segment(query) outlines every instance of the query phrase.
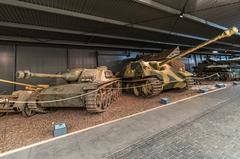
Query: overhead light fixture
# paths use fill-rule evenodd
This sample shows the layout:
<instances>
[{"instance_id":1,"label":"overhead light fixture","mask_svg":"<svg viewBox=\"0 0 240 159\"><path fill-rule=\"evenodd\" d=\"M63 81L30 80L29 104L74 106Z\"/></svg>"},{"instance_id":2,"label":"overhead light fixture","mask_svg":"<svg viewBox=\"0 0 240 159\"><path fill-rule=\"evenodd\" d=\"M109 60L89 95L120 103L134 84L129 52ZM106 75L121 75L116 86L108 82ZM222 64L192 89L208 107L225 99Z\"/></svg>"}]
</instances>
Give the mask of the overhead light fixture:
<instances>
[{"instance_id":1,"label":"overhead light fixture","mask_svg":"<svg viewBox=\"0 0 240 159\"><path fill-rule=\"evenodd\" d=\"M179 15L180 18L183 18L184 16L184 12L181 12Z\"/></svg>"},{"instance_id":2,"label":"overhead light fixture","mask_svg":"<svg viewBox=\"0 0 240 159\"><path fill-rule=\"evenodd\" d=\"M219 51L216 50L212 51L212 53L217 54L218 52Z\"/></svg>"}]
</instances>

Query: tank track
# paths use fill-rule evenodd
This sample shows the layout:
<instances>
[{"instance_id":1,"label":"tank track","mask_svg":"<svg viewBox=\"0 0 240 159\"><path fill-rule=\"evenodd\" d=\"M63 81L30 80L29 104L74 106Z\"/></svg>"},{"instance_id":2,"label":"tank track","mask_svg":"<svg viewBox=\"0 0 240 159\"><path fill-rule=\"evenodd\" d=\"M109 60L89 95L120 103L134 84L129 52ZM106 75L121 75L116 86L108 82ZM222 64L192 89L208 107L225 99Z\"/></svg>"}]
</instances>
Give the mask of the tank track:
<instances>
[{"instance_id":1,"label":"tank track","mask_svg":"<svg viewBox=\"0 0 240 159\"><path fill-rule=\"evenodd\" d=\"M187 77L186 80L187 87L190 85L194 85L195 83L194 79L191 77Z\"/></svg>"},{"instance_id":2,"label":"tank track","mask_svg":"<svg viewBox=\"0 0 240 159\"><path fill-rule=\"evenodd\" d=\"M17 108L14 108L14 103L8 101L13 100L13 101L17 100L18 97L15 95L1 95L0 98L0 117L4 116L5 115L9 112L19 112L21 111Z\"/></svg>"},{"instance_id":3,"label":"tank track","mask_svg":"<svg viewBox=\"0 0 240 159\"><path fill-rule=\"evenodd\" d=\"M142 96L149 97L158 95L162 92L163 88L162 80L161 82L158 78L152 77L148 78L144 78L144 79L128 81L124 81L126 85L127 83L129 88L130 87L127 91L128 92L134 93L135 96ZM150 90L146 91L149 93L144 93L143 88L144 87L145 87L146 90L148 88L144 86L146 86L148 85L146 84L150 84L151 86ZM135 93L133 88L130 88L136 86L136 88L139 93L139 95L135 95L137 94Z\"/></svg>"},{"instance_id":4,"label":"tank track","mask_svg":"<svg viewBox=\"0 0 240 159\"><path fill-rule=\"evenodd\" d=\"M149 96L154 96L158 95L162 92L163 88L162 82L156 78L152 78L148 80L151 82L152 88L152 94Z\"/></svg>"},{"instance_id":5,"label":"tank track","mask_svg":"<svg viewBox=\"0 0 240 159\"><path fill-rule=\"evenodd\" d=\"M89 94L86 96L85 103L86 108L88 112L93 113L99 113L103 112L115 101L116 101L121 94L121 85L119 80L112 82L101 86L98 90L98 91L90 90L88 92ZM94 93L89 93L89 92L93 92Z\"/></svg>"}]
</instances>

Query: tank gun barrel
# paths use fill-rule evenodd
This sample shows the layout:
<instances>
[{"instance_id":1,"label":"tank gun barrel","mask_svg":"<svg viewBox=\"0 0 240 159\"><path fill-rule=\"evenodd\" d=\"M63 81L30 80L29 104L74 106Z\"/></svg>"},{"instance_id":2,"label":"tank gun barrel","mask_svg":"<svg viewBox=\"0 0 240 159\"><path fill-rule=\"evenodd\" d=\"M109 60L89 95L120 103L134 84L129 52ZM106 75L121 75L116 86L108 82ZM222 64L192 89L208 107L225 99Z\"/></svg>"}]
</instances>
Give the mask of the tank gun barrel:
<instances>
[{"instance_id":1,"label":"tank gun barrel","mask_svg":"<svg viewBox=\"0 0 240 159\"><path fill-rule=\"evenodd\" d=\"M75 70L70 71L72 72L68 72L61 74L54 74L38 73L34 73L28 70L21 71L17 71L16 73L16 77L20 79L37 78L62 78L67 81L72 82L77 80L82 71L81 69L77 69Z\"/></svg>"},{"instance_id":2,"label":"tank gun barrel","mask_svg":"<svg viewBox=\"0 0 240 159\"><path fill-rule=\"evenodd\" d=\"M51 74L39 73L35 73L28 71L30 70L25 70L23 71L17 71L16 74L16 78L21 79L36 78L62 78L63 76L64 75L58 74Z\"/></svg>"},{"instance_id":3,"label":"tank gun barrel","mask_svg":"<svg viewBox=\"0 0 240 159\"><path fill-rule=\"evenodd\" d=\"M172 61L178 58L180 58L194 52L195 51L208 45L214 42L222 39L227 37L231 37L233 35L238 33L238 29L237 27L233 27L229 29L224 31L223 33L211 39L210 39L207 41L200 44L195 47L189 49L185 51L184 51L177 55L167 59L162 62L161 65L163 65Z\"/></svg>"},{"instance_id":4,"label":"tank gun barrel","mask_svg":"<svg viewBox=\"0 0 240 159\"><path fill-rule=\"evenodd\" d=\"M17 82L12 81L8 80L0 79L0 82L5 83L16 85L25 87L27 90L40 90L48 87L48 85L34 85L28 84Z\"/></svg>"}]
</instances>

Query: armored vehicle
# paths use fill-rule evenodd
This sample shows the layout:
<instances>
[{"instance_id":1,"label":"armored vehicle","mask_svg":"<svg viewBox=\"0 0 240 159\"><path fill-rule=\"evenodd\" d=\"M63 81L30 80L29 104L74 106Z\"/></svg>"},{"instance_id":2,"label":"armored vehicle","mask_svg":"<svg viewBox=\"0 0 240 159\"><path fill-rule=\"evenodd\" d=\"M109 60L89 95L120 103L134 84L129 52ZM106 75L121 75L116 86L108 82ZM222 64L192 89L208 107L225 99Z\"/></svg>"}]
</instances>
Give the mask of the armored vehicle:
<instances>
[{"instance_id":1,"label":"armored vehicle","mask_svg":"<svg viewBox=\"0 0 240 159\"><path fill-rule=\"evenodd\" d=\"M194 71L198 77L202 77L209 76L216 74L219 76L213 76L209 79L216 80L221 80L225 81L236 80L240 79L240 58L233 58L228 60L220 61L216 61L209 58L203 61L204 62L198 64L198 66L194 68Z\"/></svg>"},{"instance_id":2,"label":"armored vehicle","mask_svg":"<svg viewBox=\"0 0 240 159\"><path fill-rule=\"evenodd\" d=\"M26 88L23 90L19 90L14 92L13 91L11 95L0 95L0 117L10 112L22 112L23 109L26 101L34 92L38 92L41 91L41 90L49 87L49 85L34 85L17 82L15 82L7 80L0 79L0 82L4 82L3 83L16 85Z\"/></svg>"},{"instance_id":3,"label":"armored vehicle","mask_svg":"<svg viewBox=\"0 0 240 159\"><path fill-rule=\"evenodd\" d=\"M199 49L216 41L224 38L229 37L238 32L238 28L234 27L225 31L221 34L212 39L209 40L193 48L188 49L188 50L181 52L174 51L168 58L163 59L159 61L145 61L141 59L136 61L129 62L124 68L120 74L123 80L123 86L126 87L127 92L133 93L137 96L151 96L158 95L162 90L176 88L183 88L187 86L188 80L192 74L186 71L182 65L177 59L187 55Z\"/></svg>"},{"instance_id":4,"label":"armored vehicle","mask_svg":"<svg viewBox=\"0 0 240 159\"><path fill-rule=\"evenodd\" d=\"M121 92L121 84L119 78L116 78L111 71L107 69L107 67L102 66L95 69L84 69L82 68L72 69L60 74L53 74L33 73L29 71L17 71L16 76L21 79L36 78L57 78L56 85L50 86L47 88L39 87L42 89L38 89L31 91L27 90L17 91L9 96L2 96L0 100L0 108L1 112L7 112L8 109L12 110L21 111L24 116L30 116L37 112L44 113L50 108L65 107L85 107L87 111L93 113L97 113L105 111L108 106L120 96Z\"/></svg>"}]
</instances>

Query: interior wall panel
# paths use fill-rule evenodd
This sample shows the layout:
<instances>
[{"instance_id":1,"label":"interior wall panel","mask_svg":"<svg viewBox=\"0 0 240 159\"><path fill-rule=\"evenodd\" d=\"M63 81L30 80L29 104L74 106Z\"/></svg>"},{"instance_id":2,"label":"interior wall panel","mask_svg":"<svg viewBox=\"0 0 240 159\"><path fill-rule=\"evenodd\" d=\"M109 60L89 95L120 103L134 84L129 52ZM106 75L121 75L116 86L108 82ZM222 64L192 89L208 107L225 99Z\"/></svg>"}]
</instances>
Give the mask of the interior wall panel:
<instances>
[{"instance_id":1,"label":"interior wall panel","mask_svg":"<svg viewBox=\"0 0 240 159\"><path fill-rule=\"evenodd\" d=\"M68 52L68 56L69 62L68 60L69 66L69 68L77 68L79 67L84 68L95 68L97 65L97 63L96 50L80 49L69 49Z\"/></svg>"},{"instance_id":2,"label":"interior wall panel","mask_svg":"<svg viewBox=\"0 0 240 159\"><path fill-rule=\"evenodd\" d=\"M17 46L17 58L16 69L19 70L29 70L33 72L44 73L56 73L61 72L67 69L67 49L63 48L42 47L41 47L40 47L19 46L18 48ZM22 82L33 84L43 84L47 83L52 84L54 81L54 79L41 78L33 78L31 79L17 79L17 81Z\"/></svg>"},{"instance_id":3,"label":"interior wall panel","mask_svg":"<svg viewBox=\"0 0 240 159\"><path fill-rule=\"evenodd\" d=\"M2 45L1 47L0 45L0 79L4 79L13 81L14 79L14 73L15 67L14 62L15 64L14 46L7 46ZM14 86L10 84L0 83L0 94L6 94L10 93L14 90Z\"/></svg>"},{"instance_id":4,"label":"interior wall panel","mask_svg":"<svg viewBox=\"0 0 240 159\"><path fill-rule=\"evenodd\" d=\"M98 60L99 66L106 66L110 69L115 73L121 71L124 65L123 59L124 60L131 58L135 58L139 53L135 52L130 52L129 56L127 56L128 54L126 52L122 51L109 51L101 50L103 51L98 51L99 57L98 55ZM113 56L111 55L115 55L114 54L119 56Z\"/></svg>"},{"instance_id":5,"label":"interior wall panel","mask_svg":"<svg viewBox=\"0 0 240 159\"><path fill-rule=\"evenodd\" d=\"M182 58L182 60L185 65L186 70L192 72L193 72L194 68L196 65L194 57L194 55L189 55L189 56Z\"/></svg>"},{"instance_id":6,"label":"interior wall panel","mask_svg":"<svg viewBox=\"0 0 240 159\"><path fill-rule=\"evenodd\" d=\"M45 73L54 73L61 72L69 68L83 67L86 68L94 68L98 66L106 66L110 69L115 73L121 70L124 65L123 61L127 59L134 58L142 53L137 52L113 51L99 50L99 51L92 49L73 49L71 48L67 50L66 48L41 47L27 46L17 46L14 50L14 45L0 45L0 78L10 80L14 80L15 68L16 66L16 70L29 70L34 72ZM36 78L32 79L27 79L25 80L21 79L17 79L18 82L22 82L32 84L50 84L54 83L55 79L49 79L45 78L43 79ZM195 60L192 54L183 60L186 65L187 70L193 71L193 66L195 66ZM6 84L0 83L0 94L6 94L10 93L14 90L14 86ZM15 50L16 48L16 61L15 59ZM98 57L96 53L96 52L98 52ZM17 89L21 89L18 86ZM15 61L17 62L15 66Z\"/></svg>"}]
</instances>

